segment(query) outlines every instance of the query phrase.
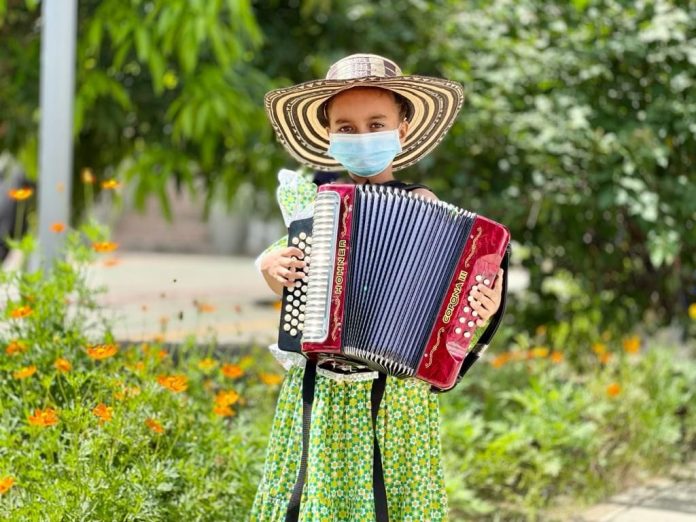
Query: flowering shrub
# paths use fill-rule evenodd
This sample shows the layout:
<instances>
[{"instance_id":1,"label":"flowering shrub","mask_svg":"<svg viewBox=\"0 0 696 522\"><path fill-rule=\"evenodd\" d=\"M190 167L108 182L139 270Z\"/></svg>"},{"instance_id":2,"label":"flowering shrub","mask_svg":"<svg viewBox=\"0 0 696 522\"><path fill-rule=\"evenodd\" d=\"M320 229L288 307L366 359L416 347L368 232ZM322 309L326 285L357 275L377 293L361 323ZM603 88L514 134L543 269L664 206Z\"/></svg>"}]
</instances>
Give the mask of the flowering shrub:
<instances>
[{"instance_id":1,"label":"flowering shrub","mask_svg":"<svg viewBox=\"0 0 696 522\"><path fill-rule=\"evenodd\" d=\"M12 272L0 273L2 327L0 335L0 520L68 519L94 520L241 520L250 506L259 476L276 393L282 379L274 362L264 353L215 353L215 344L184 343L173 358L160 342L119 346L85 279L87 265L115 249L97 226L86 226L81 232L67 231L68 261L58 261L50 270L36 273ZM18 247L28 254L35 243L28 237Z\"/></svg>"},{"instance_id":2,"label":"flowering shrub","mask_svg":"<svg viewBox=\"0 0 696 522\"><path fill-rule=\"evenodd\" d=\"M175 350L158 341L126 345L117 343L85 277L86 265L117 249L97 226L86 226L81 232L65 230L69 261L59 261L48 271L0 273L2 327L0 331L0 520L49 520L243 520L251 505L260 475L277 394L283 378L277 365L263 348L229 353L214 344L189 341ZM452 520L519 519L537 516L540 511L568 497L596 498L620 487L627 473L638 469L657 470L689 455L696 448L695 364L678 360L670 350L650 349L640 337L604 335L568 352L547 345L546 328L540 327L532 335L502 333L490 356L477 364L456 390L442 396L444 451ZM35 242L28 236L17 246L28 253ZM193 303L201 313L212 305ZM509 351L498 349L511 339Z\"/></svg>"}]
</instances>

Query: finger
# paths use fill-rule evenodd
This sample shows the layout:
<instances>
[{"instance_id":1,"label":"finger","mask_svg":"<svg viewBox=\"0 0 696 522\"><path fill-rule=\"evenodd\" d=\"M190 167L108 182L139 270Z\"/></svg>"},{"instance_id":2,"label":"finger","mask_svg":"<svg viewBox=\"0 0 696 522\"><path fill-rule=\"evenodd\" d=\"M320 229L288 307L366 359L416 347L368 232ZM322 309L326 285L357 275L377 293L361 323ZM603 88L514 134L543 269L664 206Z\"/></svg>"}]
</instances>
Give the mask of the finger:
<instances>
[{"instance_id":1,"label":"finger","mask_svg":"<svg viewBox=\"0 0 696 522\"><path fill-rule=\"evenodd\" d=\"M301 269L305 268L307 264L305 261L297 259L297 258L293 256L290 260L290 262L289 267L297 269Z\"/></svg>"},{"instance_id":2,"label":"finger","mask_svg":"<svg viewBox=\"0 0 696 522\"><path fill-rule=\"evenodd\" d=\"M495 300L496 295L491 296L487 295L479 288L479 289L472 290L471 295L475 300L480 302L485 305L489 308L496 306L496 298Z\"/></svg>"},{"instance_id":3,"label":"finger","mask_svg":"<svg viewBox=\"0 0 696 522\"><path fill-rule=\"evenodd\" d=\"M499 269L498 272L496 280L493 288L498 291L502 291L502 283L504 271L503 269Z\"/></svg>"},{"instance_id":4,"label":"finger","mask_svg":"<svg viewBox=\"0 0 696 522\"><path fill-rule=\"evenodd\" d=\"M285 257L293 257L293 256L299 259L303 258L304 257L304 253L299 248L291 246L292 247L287 247L279 252Z\"/></svg>"},{"instance_id":5,"label":"finger","mask_svg":"<svg viewBox=\"0 0 696 522\"><path fill-rule=\"evenodd\" d=\"M494 288L490 288L484 285L480 284L472 286L472 292L476 297L476 292L480 292L483 295L493 299L498 293Z\"/></svg>"}]
</instances>

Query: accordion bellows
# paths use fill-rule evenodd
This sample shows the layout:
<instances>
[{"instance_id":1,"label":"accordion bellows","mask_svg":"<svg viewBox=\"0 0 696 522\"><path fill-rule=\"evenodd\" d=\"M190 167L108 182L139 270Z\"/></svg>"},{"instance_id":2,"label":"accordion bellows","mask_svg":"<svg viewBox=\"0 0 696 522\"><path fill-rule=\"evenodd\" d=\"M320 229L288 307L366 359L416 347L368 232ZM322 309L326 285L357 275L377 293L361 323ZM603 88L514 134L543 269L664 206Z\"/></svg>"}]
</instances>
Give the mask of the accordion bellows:
<instances>
[{"instance_id":1,"label":"accordion bellows","mask_svg":"<svg viewBox=\"0 0 696 522\"><path fill-rule=\"evenodd\" d=\"M278 346L283 350L300 351L328 367L345 371L376 370L398 377L417 377L442 390L451 388L455 383L476 327L476 314L468 307L467 297L473 284L492 285L509 242L509 233L505 227L486 218L443 202L429 200L399 189L367 185L360 186L331 184L320 187L315 203L313 217L290 223L289 244L300 247L309 259L307 278L284 292Z\"/></svg>"}]
</instances>

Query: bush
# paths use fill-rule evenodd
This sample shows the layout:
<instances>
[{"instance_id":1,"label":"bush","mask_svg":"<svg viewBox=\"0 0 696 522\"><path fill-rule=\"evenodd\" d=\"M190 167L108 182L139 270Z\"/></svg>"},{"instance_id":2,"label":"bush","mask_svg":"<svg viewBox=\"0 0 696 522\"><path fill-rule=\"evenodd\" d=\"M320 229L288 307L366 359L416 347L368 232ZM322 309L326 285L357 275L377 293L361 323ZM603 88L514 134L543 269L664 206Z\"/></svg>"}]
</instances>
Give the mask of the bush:
<instances>
[{"instance_id":1,"label":"bush","mask_svg":"<svg viewBox=\"0 0 696 522\"><path fill-rule=\"evenodd\" d=\"M82 519L97 520L243 520L251 505L260 476L281 375L266 349L222 353L214 343L190 340L173 352L157 342L123 346L114 342L108 322L85 278L87 264L113 247L99 227L87 225L82 232L68 231L69 261L58 261L48 271L0 273L0 286L7 299L0 348L0 518L13 521ZM536 517L541 510L567 496L593 499L621 487L627 473L640 469L657 470L689 455L696 447L696 413L694 409L696 364L678 361L670 350L647 349L636 336L627 337L620 344L597 343L581 357L571 359L541 344L546 333L542 329L529 336L516 336L518 349L491 356L490 364L478 363L458 389L442 397L444 454L453 520ZM35 244L29 235L18 246L28 253Z\"/></svg>"}]
</instances>

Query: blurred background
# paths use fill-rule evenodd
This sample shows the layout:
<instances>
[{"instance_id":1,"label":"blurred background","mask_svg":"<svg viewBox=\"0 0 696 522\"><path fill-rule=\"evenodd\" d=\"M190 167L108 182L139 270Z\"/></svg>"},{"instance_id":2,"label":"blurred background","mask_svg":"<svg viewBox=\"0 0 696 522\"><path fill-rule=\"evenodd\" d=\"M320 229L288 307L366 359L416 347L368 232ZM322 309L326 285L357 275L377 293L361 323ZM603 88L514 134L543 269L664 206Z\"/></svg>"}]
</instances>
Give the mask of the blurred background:
<instances>
[{"instance_id":1,"label":"blurred background","mask_svg":"<svg viewBox=\"0 0 696 522\"><path fill-rule=\"evenodd\" d=\"M405 73L446 77L463 83L467 99L457 122L435 152L399 177L425 183L442 199L493 218L512 229L515 282L504 326L493 347L500 367L518 359L558 354L580 380L615 358L647 352L649 346L666 346L685 364L693 359L696 311L696 4L674 0L470 1L436 0L79 0L78 8L70 226L95 218L109 227L111 240L119 245L119 257L95 268L94 278L111 286L106 301L127 317L116 328L124 340L149 338L180 311L183 302L212 303L219 337L238 344L261 343L273 338L276 319L275 301L252 266L253 258L285 232L274 195L278 169L298 167L276 142L264 112L263 95L270 89L322 77L332 62L355 51L382 54L398 62ZM16 238L36 227L36 203L10 196L13 189L42 187L38 171L41 4L38 0L0 0L0 233ZM168 331L172 342L202 327L199 319ZM685 431L680 444L693 455L696 439ZM141 326L147 306L161 307L151 315L153 326ZM0 249L5 265L12 264L7 242Z\"/></svg>"},{"instance_id":2,"label":"blurred background","mask_svg":"<svg viewBox=\"0 0 696 522\"><path fill-rule=\"evenodd\" d=\"M72 191L72 222L83 219L90 195L124 250L254 256L283 232L273 193L279 167L297 167L276 142L263 110L263 93L273 88L324 76L329 64L348 53L369 51L394 58L406 72L443 76L462 82L468 95L464 110L446 140L425 160L401 175L409 180L427 182L442 199L478 211L510 226L515 243L514 261L530 275L527 290L512 302L509 321L527 329L549 324L549 336L560 345L580 336L596 336L608 329L675 327L686 337L689 305L696 300L696 174L695 16L692 5L666 1L626 3L577 0L570 2L497 1L493 2L312 0L298 1L83 1L79 2L74 132L75 149ZM0 4L0 147L3 184L9 186L23 177L35 183L37 174L40 9L38 1L2 0ZM100 183L114 178L121 184L118 193L102 190ZM84 190L85 172L94 177L93 193Z\"/></svg>"}]
</instances>

